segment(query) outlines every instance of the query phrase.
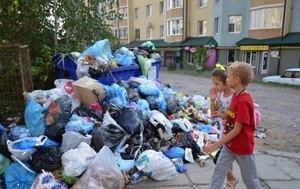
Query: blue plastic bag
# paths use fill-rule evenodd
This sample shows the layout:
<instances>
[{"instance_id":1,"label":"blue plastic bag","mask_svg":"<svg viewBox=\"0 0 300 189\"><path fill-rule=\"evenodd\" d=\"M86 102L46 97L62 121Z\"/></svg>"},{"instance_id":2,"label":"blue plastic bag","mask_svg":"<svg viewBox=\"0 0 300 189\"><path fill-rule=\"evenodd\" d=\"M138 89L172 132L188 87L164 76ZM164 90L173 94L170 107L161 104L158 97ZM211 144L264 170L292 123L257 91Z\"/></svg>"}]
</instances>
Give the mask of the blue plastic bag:
<instances>
[{"instance_id":1,"label":"blue plastic bag","mask_svg":"<svg viewBox=\"0 0 300 189\"><path fill-rule=\"evenodd\" d=\"M45 124L45 120L44 116L45 110L34 98L32 98L28 101L27 102L25 110L25 120L26 126L28 129L32 137L37 137L44 134L45 132L46 127Z\"/></svg>"},{"instance_id":2,"label":"blue plastic bag","mask_svg":"<svg viewBox=\"0 0 300 189\"><path fill-rule=\"evenodd\" d=\"M10 189L27 189L31 188L32 185L37 176L37 173L35 173L31 172L20 164L16 162L12 162L9 167L6 168L5 173L5 179L6 187ZM22 164L30 169L30 165L26 163L24 163Z\"/></svg>"},{"instance_id":3,"label":"blue plastic bag","mask_svg":"<svg viewBox=\"0 0 300 189\"><path fill-rule=\"evenodd\" d=\"M70 119L70 120L67 124L65 128L65 131L72 131L77 132L84 131L82 132L87 133L90 132L93 128L94 124L91 120L90 122L85 120L81 117L75 114L73 114Z\"/></svg>"},{"instance_id":4,"label":"blue plastic bag","mask_svg":"<svg viewBox=\"0 0 300 189\"><path fill-rule=\"evenodd\" d=\"M108 39L104 39L104 40L97 41L94 45L85 50L81 55L83 57L87 56L88 55L92 55L96 58L100 58L99 57L105 60L105 61L109 61L111 59L111 55L112 56L110 43Z\"/></svg>"},{"instance_id":5,"label":"blue plastic bag","mask_svg":"<svg viewBox=\"0 0 300 189\"><path fill-rule=\"evenodd\" d=\"M127 107L129 104L129 97L127 92L125 88L120 86L116 84L112 84L111 86L105 85L104 85L106 97L105 98L105 102L110 103L123 107Z\"/></svg>"},{"instance_id":6,"label":"blue plastic bag","mask_svg":"<svg viewBox=\"0 0 300 189\"><path fill-rule=\"evenodd\" d=\"M29 131L26 127L22 126L16 126L15 128L14 126L8 135L9 139L13 141L23 138L27 137L31 137L31 135Z\"/></svg>"}]
</instances>

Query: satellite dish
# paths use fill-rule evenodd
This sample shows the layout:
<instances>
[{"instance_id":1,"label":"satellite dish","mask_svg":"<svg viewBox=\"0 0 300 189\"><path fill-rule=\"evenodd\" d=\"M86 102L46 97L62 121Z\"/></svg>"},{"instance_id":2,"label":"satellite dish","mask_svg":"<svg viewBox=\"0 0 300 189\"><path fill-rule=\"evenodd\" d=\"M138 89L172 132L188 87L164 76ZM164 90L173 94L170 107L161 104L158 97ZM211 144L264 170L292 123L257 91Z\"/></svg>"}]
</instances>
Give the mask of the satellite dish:
<instances>
[{"instance_id":1,"label":"satellite dish","mask_svg":"<svg viewBox=\"0 0 300 189\"><path fill-rule=\"evenodd\" d=\"M148 28L152 28L153 26L151 22L148 23Z\"/></svg>"}]
</instances>

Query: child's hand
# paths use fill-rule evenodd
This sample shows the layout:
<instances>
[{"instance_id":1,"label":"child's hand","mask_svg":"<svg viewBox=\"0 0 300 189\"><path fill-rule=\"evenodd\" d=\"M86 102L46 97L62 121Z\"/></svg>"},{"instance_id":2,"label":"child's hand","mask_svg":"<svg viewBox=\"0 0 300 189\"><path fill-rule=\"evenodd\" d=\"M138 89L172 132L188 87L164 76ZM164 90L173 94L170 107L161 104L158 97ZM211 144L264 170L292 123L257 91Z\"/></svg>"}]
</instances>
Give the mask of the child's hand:
<instances>
[{"instance_id":1,"label":"child's hand","mask_svg":"<svg viewBox=\"0 0 300 189\"><path fill-rule=\"evenodd\" d=\"M210 154L215 151L218 147L215 142L214 144L212 144L205 146L203 150L205 153Z\"/></svg>"},{"instance_id":2,"label":"child's hand","mask_svg":"<svg viewBox=\"0 0 300 189\"><path fill-rule=\"evenodd\" d=\"M217 118L222 118L222 119L226 118L227 114L219 112L220 111L215 111L211 113L211 117L215 118L219 117Z\"/></svg>"},{"instance_id":3,"label":"child's hand","mask_svg":"<svg viewBox=\"0 0 300 189\"><path fill-rule=\"evenodd\" d=\"M218 94L216 90L212 87L209 91L209 94L210 100L215 100L216 99Z\"/></svg>"},{"instance_id":4,"label":"child's hand","mask_svg":"<svg viewBox=\"0 0 300 189\"><path fill-rule=\"evenodd\" d=\"M217 117L221 117L221 114L223 114L218 111L215 111L211 113L211 117L216 118Z\"/></svg>"}]
</instances>

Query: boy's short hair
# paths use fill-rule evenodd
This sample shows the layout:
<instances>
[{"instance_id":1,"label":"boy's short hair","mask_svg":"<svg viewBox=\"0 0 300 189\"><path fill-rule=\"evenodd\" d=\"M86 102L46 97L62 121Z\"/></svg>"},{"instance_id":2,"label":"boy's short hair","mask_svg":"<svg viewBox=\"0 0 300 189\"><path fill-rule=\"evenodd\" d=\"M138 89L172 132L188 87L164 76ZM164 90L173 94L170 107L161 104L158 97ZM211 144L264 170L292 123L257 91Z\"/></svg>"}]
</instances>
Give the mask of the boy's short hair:
<instances>
[{"instance_id":1,"label":"boy's short hair","mask_svg":"<svg viewBox=\"0 0 300 189\"><path fill-rule=\"evenodd\" d=\"M250 64L249 63L241 62L235 62L231 64L230 65L227 69L229 71L234 75L240 78L241 79L241 83L245 85L246 86L252 81L254 77L254 73L252 68Z\"/></svg>"}]
</instances>

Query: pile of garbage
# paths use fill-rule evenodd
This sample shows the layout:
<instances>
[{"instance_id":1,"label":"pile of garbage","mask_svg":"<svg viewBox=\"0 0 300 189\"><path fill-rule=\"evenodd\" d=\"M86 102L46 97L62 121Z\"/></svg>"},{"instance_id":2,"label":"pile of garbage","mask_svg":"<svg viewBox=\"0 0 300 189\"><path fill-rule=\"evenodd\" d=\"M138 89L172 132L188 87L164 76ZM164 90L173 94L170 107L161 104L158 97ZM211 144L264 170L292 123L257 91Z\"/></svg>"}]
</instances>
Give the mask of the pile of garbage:
<instances>
[{"instance_id":1,"label":"pile of garbage","mask_svg":"<svg viewBox=\"0 0 300 189\"><path fill-rule=\"evenodd\" d=\"M119 49L114 55L117 64L129 64L138 61L141 67L141 76L133 76L126 80L120 80L111 84L105 84L92 77L103 68L102 64L108 64L112 65L110 48L106 48L108 42L104 40L96 44L80 55L77 60L78 66L76 72L77 80L62 78L55 80L55 88L48 90L35 90L24 94L27 100L24 112L24 125L13 123L6 125L0 125L0 188L19 188L23 189L52 188L123 188L128 184L136 184L149 177L158 181L174 179L181 173L186 172L185 163L200 161L204 167L204 160L210 156L201 151L207 143L216 141L220 133L219 124L210 117L209 106L209 99L199 95L190 96L176 91L169 85L157 79L150 79L146 77L152 62L160 56L154 54L155 48L152 43L148 42L142 46L129 52L124 48ZM100 45L103 51L96 50Z\"/></svg>"},{"instance_id":2,"label":"pile of garbage","mask_svg":"<svg viewBox=\"0 0 300 189\"><path fill-rule=\"evenodd\" d=\"M110 85L104 85L94 80L94 88L77 92L78 84L82 78L76 81L65 79L55 80L56 88L47 91L37 90L29 93L24 116L26 125L11 125L7 127L1 126L1 141L0 147L2 188L5 180L6 188L12 188L18 184L24 188L59 185L60 187L87 188L94 186L108 188L122 188L125 184L140 182L141 177L147 176L157 180L165 180L177 178L178 172L186 172L184 163L193 162L202 155L206 155L200 151L208 141L211 134L218 134L217 124L209 117L209 99L198 95L192 97L175 92L170 86L159 81L138 77L133 77L128 80ZM97 92L102 91L101 98L93 98L88 101L84 97L96 90L95 84L102 89ZM45 177L49 178L47 183L39 183ZM77 100L79 95L83 95L82 101Z\"/></svg>"},{"instance_id":3,"label":"pile of garbage","mask_svg":"<svg viewBox=\"0 0 300 189\"><path fill-rule=\"evenodd\" d=\"M76 80L86 76L99 80L99 78L104 77L117 77L112 74L112 71L118 68L130 68L137 71L135 74L133 70L130 74L125 76L126 80L131 76L138 76L142 75L147 76L151 69L152 63L160 62L161 58L159 54L155 52L156 49L153 43L150 41L145 42L138 47L133 49L129 49L125 47L122 47L116 50L111 50L110 42L106 39L95 42L97 43L91 46L81 53L77 52L73 52L69 54L62 54L60 53L54 56L52 60L55 63L58 70L67 72L71 79ZM57 73L58 78L62 78L66 75L62 73ZM105 84L112 84L110 82ZM113 79L119 79L118 77Z\"/></svg>"}]
</instances>

